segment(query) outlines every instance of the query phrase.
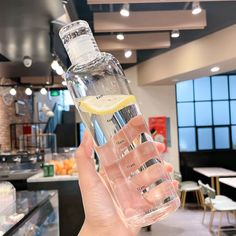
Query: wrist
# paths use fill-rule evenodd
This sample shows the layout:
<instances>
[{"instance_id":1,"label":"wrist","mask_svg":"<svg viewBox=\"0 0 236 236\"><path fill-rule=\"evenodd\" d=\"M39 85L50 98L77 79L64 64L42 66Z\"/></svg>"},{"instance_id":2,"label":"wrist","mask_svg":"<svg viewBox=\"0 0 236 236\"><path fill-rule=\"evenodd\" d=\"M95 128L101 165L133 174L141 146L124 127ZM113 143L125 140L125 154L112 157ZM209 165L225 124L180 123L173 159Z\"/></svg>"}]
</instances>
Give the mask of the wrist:
<instances>
[{"instance_id":1,"label":"wrist","mask_svg":"<svg viewBox=\"0 0 236 236\"><path fill-rule=\"evenodd\" d=\"M134 228L132 229L128 228L125 230L121 230L120 227L103 227L101 228L92 226L85 222L84 223L78 235L79 236L96 236L113 235L131 236L137 236L140 229L141 228Z\"/></svg>"},{"instance_id":2,"label":"wrist","mask_svg":"<svg viewBox=\"0 0 236 236\"><path fill-rule=\"evenodd\" d=\"M90 236L94 235L93 234L93 232L91 232L91 228L89 227L84 223L78 235L79 236L87 236L85 235Z\"/></svg>"}]
</instances>

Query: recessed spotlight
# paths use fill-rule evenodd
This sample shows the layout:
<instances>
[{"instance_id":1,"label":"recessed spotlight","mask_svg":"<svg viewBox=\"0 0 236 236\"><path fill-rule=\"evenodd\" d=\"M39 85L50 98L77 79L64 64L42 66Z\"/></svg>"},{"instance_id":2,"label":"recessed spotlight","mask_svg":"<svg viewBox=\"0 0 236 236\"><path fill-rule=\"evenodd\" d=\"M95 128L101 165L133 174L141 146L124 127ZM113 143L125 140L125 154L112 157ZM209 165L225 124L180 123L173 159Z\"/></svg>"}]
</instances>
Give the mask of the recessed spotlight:
<instances>
[{"instance_id":1,"label":"recessed spotlight","mask_svg":"<svg viewBox=\"0 0 236 236\"><path fill-rule=\"evenodd\" d=\"M122 33L118 33L116 36L117 39L120 40L124 40L124 34Z\"/></svg>"},{"instance_id":2,"label":"recessed spotlight","mask_svg":"<svg viewBox=\"0 0 236 236\"><path fill-rule=\"evenodd\" d=\"M67 84L67 83L64 79L62 82L63 87L64 86L68 85Z\"/></svg>"},{"instance_id":3,"label":"recessed spotlight","mask_svg":"<svg viewBox=\"0 0 236 236\"><path fill-rule=\"evenodd\" d=\"M130 15L129 8L129 4L123 4L122 9L121 7L120 13L122 16L127 17Z\"/></svg>"},{"instance_id":4,"label":"recessed spotlight","mask_svg":"<svg viewBox=\"0 0 236 236\"><path fill-rule=\"evenodd\" d=\"M56 70L56 73L59 75L63 75L64 73L64 72L63 68L59 65Z\"/></svg>"},{"instance_id":5,"label":"recessed spotlight","mask_svg":"<svg viewBox=\"0 0 236 236\"><path fill-rule=\"evenodd\" d=\"M25 94L29 96L32 95L32 91L29 87L25 89Z\"/></svg>"},{"instance_id":6,"label":"recessed spotlight","mask_svg":"<svg viewBox=\"0 0 236 236\"><path fill-rule=\"evenodd\" d=\"M46 95L47 93L47 92L46 88L42 87L44 88L41 88L40 92L42 95Z\"/></svg>"},{"instance_id":7,"label":"recessed spotlight","mask_svg":"<svg viewBox=\"0 0 236 236\"><path fill-rule=\"evenodd\" d=\"M220 69L220 67L216 66L214 67L213 67L210 69L212 73L218 72Z\"/></svg>"},{"instance_id":8,"label":"recessed spotlight","mask_svg":"<svg viewBox=\"0 0 236 236\"><path fill-rule=\"evenodd\" d=\"M124 54L125 58L130 58L132 55L132 51L130 50L125 50Z\"/></svg>"},{"instance_id":9,"label":"recessed spotlight","mask_svg":"<svg viewBox=\"0 0 236 236\"><path fill-rule=\"evenodd\" d=\"M14 96L18 93L17 92L15 88L11 88L9 92L12 96Z\"/></svg>"},{"instance_id":10,"label":"recessed spotlight","mask_svg":"<svg viewBox=\"0 0 236 236\"><path fill-rule=\"evenodd\" d=\"M54 59L51 64L51 68L54 70L55 70L59 67L57 66L60 66L57 60Z\"/></svg>"},{"instance_id":11,"label":"recessed spotlight","mask_svg":"<svg viewBox=\"0 0 236 236\"><path fill-rule=\"evenodd\" d=\"M171 35L172 38L177 38L181 35L180 34L179 30L172 30Z\"/></svg>"},{"instance_id":12,"label":"recessed spotlight","mask_svg":"<svg viewBox=\"0 0 236 236\"><path fill-rule=\"evenodd\" d=\"M201 13L202 11L202 9L199 2L193 2L192 5L192 13L193 15L197 15Z\"/></svg>"},{"instance_id":13,"label":"recessed spotlight","mask_svg":"<svg viewBox=\"0 0 236 236\"><path fill-rule=\"evenodd\" d=\"M32 63L32 58L28 56L24 56L23 61L24 66L28 68L31 67Z\"/></svg>"}]
</instances>

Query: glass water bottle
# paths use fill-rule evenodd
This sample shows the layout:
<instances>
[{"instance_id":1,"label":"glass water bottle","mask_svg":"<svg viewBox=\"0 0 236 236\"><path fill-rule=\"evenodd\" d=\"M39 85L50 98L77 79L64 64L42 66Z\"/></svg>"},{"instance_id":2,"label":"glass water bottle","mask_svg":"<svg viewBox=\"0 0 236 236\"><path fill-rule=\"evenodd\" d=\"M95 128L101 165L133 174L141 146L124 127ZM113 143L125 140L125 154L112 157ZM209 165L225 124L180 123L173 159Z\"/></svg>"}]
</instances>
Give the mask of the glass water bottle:
<instances>
[{"instance_id":1,"label":"glass water bottle","mask_svg":"<svg viewBox=\"0 0 236 236\"><path fill-rule=\"evenodd\" d=\"M71 23L62 28L59 33L72 64L65 76L68 88L78 111L84 124L90 131L94 139L95 145L95 149L105 173L105 178L118 211L124 221L129 224L139 226L149 225L164 218L179 207L179 199L170 177L163 165L163 161L159 154L153 141L143 116L138 107L135 96L131 92L125 75L118 61L111 54L100 52L87 22L79 20Z\"/></svg>"}]
</instances>

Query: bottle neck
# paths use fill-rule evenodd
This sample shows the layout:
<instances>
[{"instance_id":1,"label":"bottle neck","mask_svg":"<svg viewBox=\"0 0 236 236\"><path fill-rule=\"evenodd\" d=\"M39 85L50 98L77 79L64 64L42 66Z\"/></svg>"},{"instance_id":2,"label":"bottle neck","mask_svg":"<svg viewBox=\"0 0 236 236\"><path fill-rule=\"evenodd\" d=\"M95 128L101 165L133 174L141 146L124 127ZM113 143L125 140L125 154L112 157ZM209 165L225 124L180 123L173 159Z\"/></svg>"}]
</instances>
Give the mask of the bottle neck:
<instances>
[{"instance_id":1,"label":"bottle neck","mask_svg":"<svg viewBox=\"0 0 236 236\"><path fill-rule=\"evenodd\" d=\"M73 65L81 65L86 64L92 61L98 57L99 57L101 53L99 49L87 22L79 20L71 23L62 28L59 33L65 48L72 64Z\"/></svg>"}]
</instances>

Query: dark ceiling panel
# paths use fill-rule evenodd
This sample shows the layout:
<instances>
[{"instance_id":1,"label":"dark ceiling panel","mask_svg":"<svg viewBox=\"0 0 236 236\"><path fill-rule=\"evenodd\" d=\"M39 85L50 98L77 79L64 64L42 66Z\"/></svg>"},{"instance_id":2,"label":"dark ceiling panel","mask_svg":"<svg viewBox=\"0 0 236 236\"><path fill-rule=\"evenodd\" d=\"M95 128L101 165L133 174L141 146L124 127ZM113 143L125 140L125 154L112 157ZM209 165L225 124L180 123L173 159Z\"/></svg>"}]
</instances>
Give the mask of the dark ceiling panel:
<instances>
[{"instance_id":1,"label":"dark ceiling panel","mask_svg":"<svg viewBox=\"0 0 236 236\"><path fill-rule=\"evenodd\" d=\"M137 53L138 59L138 63L165 52L172 49L180 46L191 41L202 37L226 27L236 23L236 1L224 1L220 2L207 2L201 3L202 8L206 10L207 20L207 27L202 30L191 30L181 31L181 35L180 38L171 40L171 47L168 49L164 49L138 50ZM80 19L87 20L90 24L91 28L93 19L91 14L94 12L106 12L119 11L122 5L123 4L107 5L96 5L88 6L85 0L79 1L74 0L78 12L80 12ZM191 2L187 3L169 3L131 4L129 9L132 11L145 11L168 10L176 10L191 9ZM101 35L99 33L94 35ZM106 34L110 34L109 32Z\"/></svg>"},{"instance_id":2,"label":"dark ceiling panel","mask_svg":"<svg viewBox=\"0 0 236 236\"><path fill-rule=\"evenodd\" d=\"M0 15L0 53L13 62L12 66L12 70L4 70L4 73L12 77L16 74L35 73L50 73L44 69L40 72L34 65L44 64L43 68L48 68L49 63L51 60L49 31L50 31L50 22L55 19L61 16L64 12L61 1L57 0L9 0L1 0ZM33 59L33 66L27 69L26 71L24 67L19 66L19 63L22 62L24 56L29 56ZM1 72L3 67L9 68L9 66L1 65ZM15 64L16 69L13 68ZM0 77L3 76L1 73Z\"/></svg>"},{"instance_id":3,"label":"dark ceiling panel","mask_svg":"<svg viewBox=\"0 0 236 236\"><path fill-rule=\"evenodd\" d=\"M11 78L15 77L28 76L41 76L50 75L51 72L50 63L46 62L33 62L32 66L29 68L25 67L22 62L0 62L0 73L1 77Z\"/></svg>"},{"instance_id":4,"label":"dark ceiling panel","mask_svg":"<svg viewBox=\"0 0 236 236\"><path fill-rule=\"evenodd\" d=\"M49 24L51 20L55 20L64 13L61 0L1 0L0 13L0 61L7 61L8 59L13 62L12 66L0 63L0 77L2 76L1 71L10 76L17 76L21 73L28 76L43 74L48 75L50 72L51 55L50 50ZM181 36L177 39L171 40L171 49L175 48L189 42L236 23L236 1L227 1L223 2L209 2L201 3L202 7L206 10L207 20L207 27L203 30L193 30L181 31ZM93 12L108 12L119 11L121 4L109 5L98 5L88 6L86 0L72 0L72 6L73 18L76 18L76 14L81 19L88 21L91 27L93 26ZM191 3L153 3L149 4L131 4L131 11L181 10L191 8ZM58 36L59 25L54 25L54 50L65 65L70 65L68 58ZM137 50L137 63L139 63L161 53L165 52L170 49L154 49L150 50ZM32 68L28 69L22 66L22 57L29 54L33 59L33 64ZM110 35L112 32L100 33L94 35Z\"/></svg>"},{"instance_id":5,"label":"dark ceiling panel","mask_svg":"<svg viewBox=\"0 0 236 236\"><path fill-rule=\"evenodd\" d=\"M207 23L207 27L203 30L199 30L181 31L181 33L180 38L171 40L171 46L168 50L164 49L152 50L142 50L138 51L138 62L141 62L170 50L178 47L187 43L205 36L220 30L231 25L236 24L236 2L231 2L225 1L227 2L216 2L218 3L211 2L205 3L201 3L202 9L206 9Z\"/></svg>"}]
</instances>

